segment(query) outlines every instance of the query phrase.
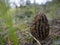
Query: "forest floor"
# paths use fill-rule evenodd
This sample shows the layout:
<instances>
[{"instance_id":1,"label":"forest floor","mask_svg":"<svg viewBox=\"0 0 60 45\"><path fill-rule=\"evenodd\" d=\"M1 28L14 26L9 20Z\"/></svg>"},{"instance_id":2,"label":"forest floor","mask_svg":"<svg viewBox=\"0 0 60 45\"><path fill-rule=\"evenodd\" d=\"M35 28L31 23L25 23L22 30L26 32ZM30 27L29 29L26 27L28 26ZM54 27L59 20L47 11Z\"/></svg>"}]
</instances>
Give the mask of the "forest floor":
<instances>
[{"instance_id":1,"label":"forest floor","mask_svg":"<svg viewBox=\"0 0 60 45\"><path fill-rule=\"evenodd\" d=\"M60 20L52 20L49 22L50 26L50 36L45 39L46 44L43 45L50 45L60 44ZM19 30L21 31L17 31L17 33L16 33L19 38L18 37L20 45L39 45L36 43L32 44L32 38L29 34L28 32L29 32L27 28L25 31ZM53 43L54 44L52 44L52 43Z\"/></svg>"}]
</instances>

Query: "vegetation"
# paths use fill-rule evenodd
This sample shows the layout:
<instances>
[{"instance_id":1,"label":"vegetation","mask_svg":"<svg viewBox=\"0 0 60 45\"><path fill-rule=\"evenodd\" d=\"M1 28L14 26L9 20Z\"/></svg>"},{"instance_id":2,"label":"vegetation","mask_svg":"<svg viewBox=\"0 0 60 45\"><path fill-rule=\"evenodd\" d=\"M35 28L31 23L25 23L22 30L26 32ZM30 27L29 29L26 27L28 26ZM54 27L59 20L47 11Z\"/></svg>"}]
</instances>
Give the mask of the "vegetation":
<instances>
[{"instance_id":1,"label":"vegetation","mask_svg":"<svg viewBox=\"0 0 60 45\"><path fill-rule=\"evenodd\" d=\"M19 2L20 6L17 6L15 3L13 3L15 5L15 8L13 8L10 6L10 3L9 0L0 0L0 45L5 45L6 44L9 43L9 40L12 43L12 45L20 45L19 43L23 43L21 41L19 42L19 40L21 40L21 39L24 40L24 43L26 40L32 41L32 39L27 32L29 32L29 29L27 30L27 28L29 28L28 25L32 22L33 19L34 19L34 17L37 13L42 12L45 13L48 19L60 19L60 2L59 2L60 0L53 0L51 2L48 2L46 4L42 4L41 5L34 2L34 3L31 3L30 0L26 0L26 2L24 2L24 0L20 0L22 2L21 4ZM19 34L21 34L20 31L22 31L23 33L22 35L24 35L25 36L25 38ZM26 3L26 5L24 5ZM26 39L25 41L24 39ZM22 37L22 38L19 38ZM18 33L19 32L19 33ZM23 38L23 39L22 39Z\"/></svg>"}]
</instances>

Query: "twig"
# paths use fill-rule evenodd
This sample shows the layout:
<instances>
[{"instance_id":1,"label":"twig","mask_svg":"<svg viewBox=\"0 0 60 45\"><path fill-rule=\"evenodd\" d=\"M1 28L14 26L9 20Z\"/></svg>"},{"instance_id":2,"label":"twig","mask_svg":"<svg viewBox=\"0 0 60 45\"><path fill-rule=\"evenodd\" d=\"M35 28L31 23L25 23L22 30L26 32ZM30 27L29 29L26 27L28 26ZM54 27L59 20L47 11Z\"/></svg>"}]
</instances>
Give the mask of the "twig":
<instances>
[{"instance_id":1,"label":"twig","mask_svg":"<svg viewBox=\"0 0 60 45\"><path fill-rule=\"evenodd\" d=\"M41 45L41 43L30 33L28 34L32 37L33 37L38 44Z\"/></svg>"}]
</instances>

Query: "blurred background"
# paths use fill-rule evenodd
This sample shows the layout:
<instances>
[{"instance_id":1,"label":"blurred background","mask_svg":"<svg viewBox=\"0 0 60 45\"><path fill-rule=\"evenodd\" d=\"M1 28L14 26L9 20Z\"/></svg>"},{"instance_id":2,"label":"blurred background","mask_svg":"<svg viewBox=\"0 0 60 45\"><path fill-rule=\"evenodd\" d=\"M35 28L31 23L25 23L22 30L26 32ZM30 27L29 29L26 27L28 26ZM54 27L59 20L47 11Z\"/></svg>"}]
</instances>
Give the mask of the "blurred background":
<instances>
[{"instance_id":1,"label":"blurred background","mask_svg":"<svg viewBox=\"0 0 60 45\"><path fill-rule=\"evenodd\" d=\"M25 43L33 42L32 41L32 39L28 32L29 32L29 26L33 19L34 19L34 15L35 17L37 13L38 14L40 12L45 13L48 19L50 25L53 26L53 30L52 27L50 30L52 30L52 32L56 34L55 38L56 37L55 39L54 37L54 41L58 38L59 38L60 31L59 33L60 27L60 0L0 0L0 45L25 45ZM59 41L58 45L60 43ZM55 31L58 30L57 32Z\"/></svg>"}]
</instances>

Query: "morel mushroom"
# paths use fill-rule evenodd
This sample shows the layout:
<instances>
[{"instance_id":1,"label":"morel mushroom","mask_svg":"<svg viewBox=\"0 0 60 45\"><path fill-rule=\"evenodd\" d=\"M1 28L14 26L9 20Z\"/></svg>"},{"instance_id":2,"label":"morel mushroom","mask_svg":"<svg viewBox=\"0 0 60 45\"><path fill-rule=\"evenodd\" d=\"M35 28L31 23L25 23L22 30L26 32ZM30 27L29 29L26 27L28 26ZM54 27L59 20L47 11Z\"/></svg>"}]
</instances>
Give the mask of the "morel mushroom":
<instances>
[{"instance_id":1,"label":"morel mushroom","mask_svg":"<svg viewBox=\"0 0 60 45\"><path fill-rule=\"evenodd\" d=\"M47 36L48 38L49 32L49 26L47 18L45 14L41 13L37 15L36 15L34 19L32 24L31 25L30 29L31 33L34 37L40 41L44 40Z\"/></svg>"}]
</instances>

